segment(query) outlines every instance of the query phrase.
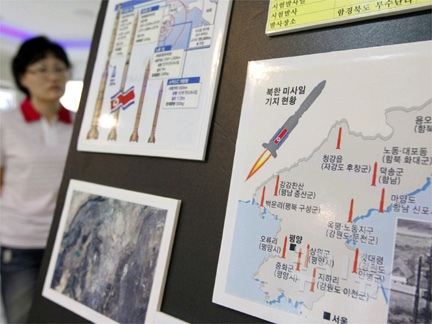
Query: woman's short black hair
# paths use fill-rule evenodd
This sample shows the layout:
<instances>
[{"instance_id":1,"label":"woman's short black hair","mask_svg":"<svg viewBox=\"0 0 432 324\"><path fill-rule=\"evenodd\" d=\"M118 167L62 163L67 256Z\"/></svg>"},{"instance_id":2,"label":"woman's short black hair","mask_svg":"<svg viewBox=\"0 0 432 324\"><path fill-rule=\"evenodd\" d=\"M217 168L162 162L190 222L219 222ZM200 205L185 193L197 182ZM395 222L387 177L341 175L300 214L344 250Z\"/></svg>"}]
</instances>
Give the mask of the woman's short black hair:
<instances>
[{"instance_id":1,"label":"woman's short black hair","mask_svg":"<svg viewBox=\"0 0 432 324\"><path fill-rule=\"evenodd\" d=\"M50 54L52 54L58 59L62 61L69 69L71 65L66 53L62 47L56 43L52 42L45 36L40 36L28 40L23 43L22 44L12 62L12 70L15 82L18 88L28 96L30 95L27 89L20 84L20 79L26 71L29 65L45 58Z\"/></svg>"}]
</instances>

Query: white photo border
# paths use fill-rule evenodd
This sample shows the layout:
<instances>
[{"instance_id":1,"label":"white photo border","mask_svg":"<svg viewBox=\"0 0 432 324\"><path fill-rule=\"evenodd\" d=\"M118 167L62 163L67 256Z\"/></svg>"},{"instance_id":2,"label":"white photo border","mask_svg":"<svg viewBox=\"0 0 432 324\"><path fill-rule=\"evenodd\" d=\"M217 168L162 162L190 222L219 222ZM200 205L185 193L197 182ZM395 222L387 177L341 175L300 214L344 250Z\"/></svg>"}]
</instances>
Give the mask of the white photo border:
<instances>
[{"instance_id":1,"label":"white photo border","mask_svg":"<svg viewBox=\"0 0 432 324\"><path fill-rule=\"evenodd\" d=\"M111 187L77 180L71 179L69 184L63 209L50 261L43 288L42 295L50 300L87 319L97 323L117 323L117 322L62 294L58 292L50 287L53 277L63 235L67 222L69 212L74 192L77 191L121 200L139 204L143 204L158 208L162 208L168 210L159 253L145 322L150 323L186 323L181 320L166 314L160 311L168 268L181 201L179 200Z\"/></svg>"}]
</instances>

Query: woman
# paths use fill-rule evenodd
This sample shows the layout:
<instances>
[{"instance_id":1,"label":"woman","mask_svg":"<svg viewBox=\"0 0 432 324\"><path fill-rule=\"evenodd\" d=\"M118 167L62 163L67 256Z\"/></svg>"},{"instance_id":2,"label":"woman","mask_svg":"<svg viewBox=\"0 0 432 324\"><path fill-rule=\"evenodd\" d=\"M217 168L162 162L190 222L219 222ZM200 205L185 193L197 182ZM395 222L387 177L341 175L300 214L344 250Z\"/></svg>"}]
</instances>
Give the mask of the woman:
<instances>
[{"instance_id":1,"label":"woman","mask_svg":"<svg viewBox=\"0 0 432 324\"><path fill-rule=\"evenodd\" d=\"M72 130L72 115L60 104L59 99L63 96L70 69L70 63L64 49L44 37L36 37L23 43L13 61L12 68L16 85L27 96L18 109L12 109L1 114L0 118L0 181L1 203L0 236L1 250L1 291L8 322L26 322L31 305L35 285L55 207L56 199L61 180Z\"/></svg>"}]
</instances>

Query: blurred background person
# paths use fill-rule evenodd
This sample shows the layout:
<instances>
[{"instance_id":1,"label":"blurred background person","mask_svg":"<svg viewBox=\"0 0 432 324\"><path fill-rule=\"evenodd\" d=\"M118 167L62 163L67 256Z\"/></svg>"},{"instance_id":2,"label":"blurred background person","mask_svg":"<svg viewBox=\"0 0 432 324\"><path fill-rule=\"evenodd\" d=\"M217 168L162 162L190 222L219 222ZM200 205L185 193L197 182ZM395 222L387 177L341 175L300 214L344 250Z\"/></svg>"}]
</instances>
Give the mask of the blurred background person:
<instances>
[{"instance_id":1,"label":"blurred background person","mask_svg":"<svg viewBox=\"0 0 432 324\"><path fill-rule=\"evenodd\" d=\"M13 75L16 85L27 96L19 108L6 111L0 115L0 190L2 203L0 225L1 261L1 290L7 321L13 323L26 323L32 302L35 284L37 279L54 211L73 127L73 114L64 108L58 100L63 96L70 71L71 64L63 48L44 37L37 37L26 41L22 44L12 62Z\"/></svg>"}]
</instances>

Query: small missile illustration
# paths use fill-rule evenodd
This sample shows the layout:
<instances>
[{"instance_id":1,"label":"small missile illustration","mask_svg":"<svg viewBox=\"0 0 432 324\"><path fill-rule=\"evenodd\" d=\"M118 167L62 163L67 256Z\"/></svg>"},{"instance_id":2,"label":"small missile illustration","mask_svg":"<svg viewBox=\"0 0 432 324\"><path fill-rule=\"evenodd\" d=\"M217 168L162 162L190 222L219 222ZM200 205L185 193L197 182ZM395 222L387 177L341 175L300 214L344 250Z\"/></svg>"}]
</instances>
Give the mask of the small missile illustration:
<instances>
[{"instance_id":1,"label":"small missile illustration","mask_svg":"<svg viewBox=\"0 0 432 324\"><path fill-rule=\"evenodd\" d=\"M134 128L132 134L130 138L130 142L138 142L139 137L138 134L138 130L142 111L144 99L146 91L147 84L149 77L150 65L150 61L149 61L146 68L144 78L142 89L141 93L137 112L136 117Z\"/></svg>"},{"instance_id":2,"label":"small missile illustration","mask_svg":"<svg viewBox=\"0 0 432 324\"><path fill-rule=\"evenodd\" d=\"M125 92L125 86L129 68L131 55L136 32L139 15L138 16L138 12L135 17L134 26L133 24L132 32L129 45L128 50L127 56L123 73L122 80L119 93L120 96L124 94ZM108 141L112 140L116 141L117 137L117 130L116 132L119 117L120 109L117 109L114 113L114 120L113 125L107 139ZM132 98L134 98L134 94L133 87L132 88L132 93L131 91Z\"/></svg>"},{"instance_id":3,"label":"small missile illustration","mask_svg":"<svg viewBox=\"0 0 432 324\"><path fill-rule=\"evenodd\" d=\"M275 134L268 143L263 143L262 146L266 149L254 165L249 174L246 181L251 177L266 163L270 156L277 157L277 153L276 152L282 145L285 142L289 135L297 125L302 115L306 112L316 99L321 93L327 81L324 80L315 87L302 103L297 111L291 116L287 120L282 126Z\"/></svg>"},{"instance_id":4,"label":"small missile illustration","mask_svg":"<svg viewBox=\"0 0 432 324\"><path fill-rule=\"evenodd\" d=\"M155 137L156 128L158 120L159 110L160 112L160 107L163 91L163 81L162 81L159 92L155 112L152 129L151 132L150 136L148 140L148 143L155 143L156 138Z\"/></svg>"}]
</instances>

